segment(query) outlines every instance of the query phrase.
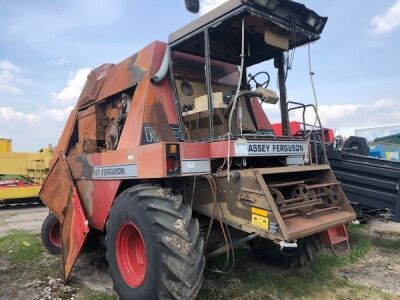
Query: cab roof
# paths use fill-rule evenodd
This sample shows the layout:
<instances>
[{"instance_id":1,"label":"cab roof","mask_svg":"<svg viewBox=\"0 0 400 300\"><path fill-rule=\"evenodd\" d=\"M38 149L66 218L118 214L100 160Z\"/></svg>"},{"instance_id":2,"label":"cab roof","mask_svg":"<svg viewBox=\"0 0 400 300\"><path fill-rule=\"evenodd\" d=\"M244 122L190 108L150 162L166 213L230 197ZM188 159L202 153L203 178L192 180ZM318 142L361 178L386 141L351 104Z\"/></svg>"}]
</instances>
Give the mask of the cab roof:
<instances>
[{"instance_id":1,"label":"cab roof","mask_svg":"<svg viewBox=\"0 0 400 300\"><path fill-rule=\"evenodd\" d=\"M287 37L289 42L286 50L294 48L319 39L327 20L326 16L322 17L302 4L287 0L231 0L202 16L186 26L171 34L169 38L169 44L173 49L183 52L200 56L204 56L204 31L209 29L211 59L214 59L234 64L239 64L241 49L241 20L245 16L247 50L246 65L249 66L275 57L282 49L266 44L264 38L266 30L274 34Z\"/></svg>"}]
</instances>

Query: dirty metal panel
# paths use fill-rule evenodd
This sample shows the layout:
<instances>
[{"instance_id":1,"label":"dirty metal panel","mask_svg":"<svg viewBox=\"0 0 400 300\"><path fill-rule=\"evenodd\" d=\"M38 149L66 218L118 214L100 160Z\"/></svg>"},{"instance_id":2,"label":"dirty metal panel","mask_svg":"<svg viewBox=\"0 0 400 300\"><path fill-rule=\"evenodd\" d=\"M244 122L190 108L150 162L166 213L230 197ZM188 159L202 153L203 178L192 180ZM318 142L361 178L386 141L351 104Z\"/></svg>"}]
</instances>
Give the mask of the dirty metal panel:
<instances>
[{"instance_id":1,"label":"dirty metal panel","mask_svg":"<svg viewBox=\"0 0 400 300\"><path fill-rule=\"evenodd\" d=\"M166 148L165 143L154 143L156 144L151 144L140 146L135 149L135 153L136 159L138 163L138 178L158 178L167 177L166 168Z\"/></svg>"},{"instance_id":2,"label":"dirty metal panel","mask_svg":"<svg viewBox=\"0 0 400 300\"><path fill-rule=\"evenodd\" d=\"M75 180L87 179L106 180L126 179L145 178L157 178L166 177L166 154L165 143L160 142L136 147L133 149L127 149L77 156L69 157L68 162L71 167L72 175Z\"/></svg>"},{"instance_id":3,"label":"dirty metal panel","mask_svg":"<svg viewBox=\"0 0 400 300\"><path fill-rule=\"evenodd\" d=\"M146 144L159 141L170 142L176 142L182 140L180 129L177 124L175 108L174 103L170 89L169 82L166 80L156 87L148 83L147 82L148 87L145 93L146 101L143 112L143 121L142 144Z\"/></svg>"},{"instance_id":4,"label":"dirty metal panel","mask_svg":"<svg viewBox=\"0 0 400 300\"><path fill-rule=\"evenodd\" d=\"M77 118L78 110L75 108L70 114L61 136L55 149L52 160L51 165L55 165L55 160L61 155L65 153L67 153L67 148L73 132L75 124Z\"/></svg>"},{"instance_id":5,"label":"dirty metal panel","mask_svg":"<svg viewBox=\"0 0 400 300\"><path fill-rule=\"evenodd\" d=\"M136 64L138 54L135 54L130 57L126 59L118 64L110 68L107 72L106 78L98 95L98 100L104 99L110 96L126 89L133 86L142 79L145 74L145 70Z\"/></svg>"},{"instance_id":6,"label":"dirty metal panel","mask_svg":"<svg viewBox=\"0 0 400 300\"><path fill-rule=\"evenodd\" d=\"M77 191L67 162L65 156L60 156L55 163L40 192L40 198L57 217L60 221L62 233L62 247L64 266L64 279L67 280L71 272L73 266L77 258L86 239L87 234L89 231L88 222L83 211Z\"/></svg>"},{"instance_id":7,"label":"dirty metal panel","mask_svg":"<svg viewBox=\"0 0 400 300\"><path fill-rule=\"evenodd\" d=\"M182 140L180 128L175 124L168 124L166 120L164 123L152 124L143 124L141 143L143 145L154 143L157 143L163 141L176 142Z\"/></svg>"},{"instance_id":8,"label":"dirty metal panel","mask_svg":"<svg viewBox=\"0 0 400 300\"><path fill-rule=\"evenodd\" d=\"M95 153L73 156L69 156L67 159L74 180L85 179L91 179L97 176L94 176L96 172L95 167L127 165L137 164L136 162L136 158L134 149L124 149L122 150L117 150L99 153ZM112 177L107 179L113 179Z\"/></svg>"},{"instance_id":9,"label":"dirty metal panel","mask_svg":"<svg viewBox=\"0 0 400 300\"><path fill-rule=\"evenodd\" d=\"M209 159L210 157L210 145L209 143L201 142L185 142L180 144L181 154L182 159Z\"/></svg>"},{"instance_id":10,"label":"dirty metal panel","mask_svg":"<svg viewBox=\"0 0 400 300\"><path fill-rule=\"evenodd\" d=\"M263 175L270 174L287 173L304 172L321 171L326 170L330 170L330 166L328 165L308 165L306 166L297 166L283 167L263 168L257 169L258 172Z\"/></svg>"},{"instance_id":11,"label":"dirty metal panel","mask_svg":"<svg viewBox=\"0 0 400 300\"><path fill-rule=\"evenodd\" d=\"M68 201L64 218L61 224L62 228L62 246L64 269L64 280L67 281L71 273L73 267L78 257L85 242L89 229L88 222L82 209L81 202L75 187L72 187L72 194Z\"/></svg>"},{"instance_id":12,"label":"dirty metal panel","mask_svg":"<svg viewBox=\"0 0 400 300\"><path fill-rule=\"evenodd\" d=\"M297 239L317 233L333 227L351 222L355 219L355 214L347 198L333 174L328 165L296 166L262 169L257 170L257 177L261 186L265 193L280 227L286 240L292 240Z\"/></svg>"},{"instance_id":13,"label":"dirty metal panel","mask_svg":"<svg viewBox=\"0 0 400 300\"><path fill-rule=\"evenodd\" d=\"M80 96L77 107L81 107L91 103L100 101L136 85L140 82L147 76L153 75L158 69L160 67L164 52L165 52L166 44L161 42L154 42L141 50L137 53L129 57L116 65L112 64L104 64L93 70L89 75L84 88Z\"/></svg>"},{"instance_id":14,"label":"dirty metal panel","mask_svg":"<svg viewBox=\"0 0 400 300\"><path fill-rule=\"evenodd\" d=\"M72 189L74 185L65 156L60 156L55 162L53 167L50 172L40 191L39 195L41 199L51 211L55 215L62 221L64 214L65 209L67 205L68 201L72 194Z\"/></svg>"},{"instance_id":15,"label":"dirty metal panel","mask_svg":"<svg viewBox=\"0 0 400 300\"><path fill-rule=\"evenodd\" d=\"M328 229L341 225L349 223L355 220L355 213L352 211L336 211L328 213L321 214L311 217L296 216L285 220L285 224L288 232L288 239L291 240L297 239L317 233L321 232Z\"/></svg>"},{"instance_id":16,"label":"dirty metal panel","mask_svg":"<svg viewBox=\"0 0 400 300\"><path fill-rule=\"evenodd\" d=\"M104 64L91 71L87 78L87 80L79 98L77 105L77 107L81 107L97 99L100 91L104 83L108 70L114 66L113 64Z\"/></svg>"},{"instance_id":17,"label":"dirty metal panel","mask_svg":"<svg viewBox=\"0 0 400 300\"><path fill-rule=\"evenodd\" d=\"M182 160L181 162L182 170L182 174L187 174L206 173L210 173L211 171L211 166L210 159L190 159L188 160Z\"/></svg>"},{"instance_id":18,"label":"dirty metal panel","mask_svg":"<svg viewBox=\"0 0 400 300\"><path fill-rule=\"evenodd\" d=\"M79 193L82 205L84 209L85 214L88 219L91 228L99 230L103 230L111 207L116 196L121 180L111 180L107 181L97 180L76 180L76 186Z\"/></svg>"}]
</instances>

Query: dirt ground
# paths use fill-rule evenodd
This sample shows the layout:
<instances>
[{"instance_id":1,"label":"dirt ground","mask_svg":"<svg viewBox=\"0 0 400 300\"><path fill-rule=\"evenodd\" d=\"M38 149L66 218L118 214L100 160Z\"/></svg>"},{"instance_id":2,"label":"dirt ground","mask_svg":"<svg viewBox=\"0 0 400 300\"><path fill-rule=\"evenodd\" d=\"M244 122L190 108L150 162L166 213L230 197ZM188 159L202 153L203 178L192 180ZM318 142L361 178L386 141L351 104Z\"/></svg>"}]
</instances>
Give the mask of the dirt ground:
<instances>
[{"instance_id":1,"label":"dirt ground","mask_svg":"<svg viewBox=\"0 0 400 300\"><path fill-rule=\"evenodd\" d=\"M300 270L283 270L264 263L247 248L238 251L238 257L234 271L229 274L216 274L206 271L203 287L199 295L199 299L354 299L400 299L400 249L397 242L400 236L378 234L374 233L372 237L372 245L367 254L358 260L335 269L333 275L327 275L326 280L321 280L311 273L318 267L313 267ZM104 259L104 252L100 250L94 251L85 251L77 262L69 286L62 283L61 257L48 254L42 247L38 235L42 221L46 216L48 211L44 208L0 211L0 236L4 236L12 230L27 230L33 234L21 236L24 244L28 244L32 250L36 249L40 252L37 257L26 262L10 261L0 255L0 299L32 299L36 300L53 299L118 299L113 290L113 284L107 272L108 267ZM389 246L380 244L383 238L390 240ZM363 234L368 233L368 229L363 229ZM289 289L289 294L284 292Z\"/></svg>"}]
</instances>

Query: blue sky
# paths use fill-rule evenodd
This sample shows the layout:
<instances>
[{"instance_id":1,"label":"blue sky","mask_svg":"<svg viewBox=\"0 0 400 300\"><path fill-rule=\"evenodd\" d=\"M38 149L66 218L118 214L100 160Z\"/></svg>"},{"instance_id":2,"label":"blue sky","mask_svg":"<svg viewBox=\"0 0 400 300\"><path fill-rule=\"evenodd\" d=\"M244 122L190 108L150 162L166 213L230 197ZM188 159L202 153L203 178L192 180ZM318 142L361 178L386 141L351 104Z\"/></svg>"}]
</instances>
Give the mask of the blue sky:
<instances>
[{"instance_id":1,"label":"blue sky","mask_svg":"<svg viewBox=\"0 0 400 300\"><path fill-rule=\"evenodd\" d=\"M32 1L24 0L14 1L0 0L0 137L12 138L15 151L35 151L49 143L56 144L67 116L76 101L89 70L105 62L117 63L156 39L166 41L169 34L197 17L185 11L182 0L130 1L126 0L46 1ZM346 127L362 127L394 123L400 123L400 0L361 1L330 1L302 0L306 5L329 19L321 40L311 46L313 66L321 116L326 126L337 128ZM308 72L307 47L296 50L293 68L288 77L288 93L290 101L313 102ZM203 0L203 12L225 1ZM274 121L277 115L276 107L265 107Z\"/></svg>"}]
</instances>

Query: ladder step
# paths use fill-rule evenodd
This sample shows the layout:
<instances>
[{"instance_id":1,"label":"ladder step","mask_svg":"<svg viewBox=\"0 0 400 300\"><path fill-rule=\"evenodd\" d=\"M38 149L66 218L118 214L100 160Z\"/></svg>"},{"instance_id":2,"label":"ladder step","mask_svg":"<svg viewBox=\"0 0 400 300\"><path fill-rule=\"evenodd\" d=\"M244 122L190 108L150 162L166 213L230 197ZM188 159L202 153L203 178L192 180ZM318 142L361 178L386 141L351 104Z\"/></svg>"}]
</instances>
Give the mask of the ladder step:
<instances>
[{"instance_id":1,"label":"ladder step","mask_svg":"<svg viewBox=\"0 0 400 300\"><path fill-rule=\"evenodd\" d=\"M325 236L325 240L328 244L333 245L335 245L348 241L348 236L346 228L344 224L333 228L326 230L324 236Z\"/></svg>"}]
</instances>

